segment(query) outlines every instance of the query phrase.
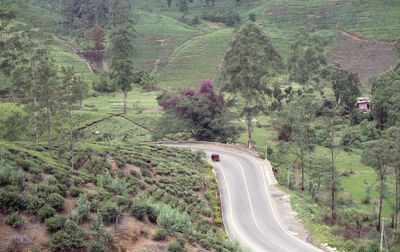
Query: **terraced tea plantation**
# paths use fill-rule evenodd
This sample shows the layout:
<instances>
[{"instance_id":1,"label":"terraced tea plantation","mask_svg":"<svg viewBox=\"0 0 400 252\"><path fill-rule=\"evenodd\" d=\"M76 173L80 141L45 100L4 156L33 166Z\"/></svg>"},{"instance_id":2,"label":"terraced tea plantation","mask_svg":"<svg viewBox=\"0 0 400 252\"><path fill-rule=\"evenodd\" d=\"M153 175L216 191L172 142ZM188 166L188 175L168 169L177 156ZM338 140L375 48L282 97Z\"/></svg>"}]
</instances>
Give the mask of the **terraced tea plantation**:
<instances>
[{"instance_id":1,"label":"terraced tea plantation","mask_svg":"<svg viewBox=\"0 0 400 252\"><path fill-rule=\"evenodd\" d=\"M3 212L2 217L10 226L4 225L1 232L8 232L7 236L0 236L0 243L7 249L30 249L43 250L76 249L85 247L102 249L128 246L132 249L144 249L151 251L169 246L191 249L202 247L207 250L215 249L219 251L240 251L237 246L228 241L223 230L217 187L211 165L203 161L203 153L199 152L193 153L189 150L146 144L109 146L94 144L78 144L74 153L75 164L71 169L71 153L62 155L55 152L48 152L45 147L26 144L21 148L18 143L12 144L0 141L0 200ZM136 231L126 230L126 223L134 224ZM121 236L130 238L121 240L125 244L119 243ZM111 230L119 234L113 236Z\"/></svg>"}]
</instances>

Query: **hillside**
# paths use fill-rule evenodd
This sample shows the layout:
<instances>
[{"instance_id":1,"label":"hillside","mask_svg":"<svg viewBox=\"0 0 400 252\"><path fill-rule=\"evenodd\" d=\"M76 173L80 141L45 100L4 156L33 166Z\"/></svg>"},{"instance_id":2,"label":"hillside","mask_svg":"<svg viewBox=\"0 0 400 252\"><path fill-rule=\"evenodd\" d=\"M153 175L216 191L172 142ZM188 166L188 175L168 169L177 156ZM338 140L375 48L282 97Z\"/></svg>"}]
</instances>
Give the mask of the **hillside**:
<instances>
[{"instance_id":1,"label":"hillside","mask_svg":"<svg viewBox=\"0 0 400 252\"><path fill-rule=\"evenodd\" d=\"M381 237L376 225L380 201L390 247L396 252L400 245L399 230L395 225L398 182L395 166L391 164L383 174L385 197L380 200L378 174L372 165L363 163L363 154L370 144L384 138L394 141L398 139L391 135L399 119L398 68L385 76L373 97L384 113L357 110L353 106L358 95L368 95L372 99L371 79L379 77L399 61L400 7L398 0L308 0L230 0L200 1L172 0L170 7L167 0L127 0L134 31L131 75L148 74L141 83L125 90L127 112L123 114L124 96L114 77L109 74L112 55L107 54L111 47L113 25L112 0L65 1L35 0L9 1L15 4L15 15L7 29L2 30L5 17L0 8L0 49L9 37L23 33L24 29L40 33L33 50L40 56L41 50L48 50L53 61L36 61L29 54L29 46L10 50L10 54L0 60L0 251L78 250L83 251L240 251L239 245L229 240L222 224L219 194L212 167L204 161L203 153L152 144L161 128L172 127L174 121L185 130L165 136L164 140L192 140L194 133L186 129L188 122L178 117L167 117L169 110L159 102L163 94L182 102L183 110L195 113L204 109L183 96L200 97L204 80L211 80L210 86L216 89L213 98L223 96L227 105L236 94L218 93L221 87L221 71L230 43L242 24L252 19L269 38L285 64L277 76L273 78L254 118L252 147L262 156L270 158L280 188L290 194L293 208L309 230L312 241L317 245L326 243L346 251L374 251ZM311 83L302 84L290 80L286 64L291 53L290 47L303 27L309 35L318 35L323 43L321 50L330 64L338 62L343 69L333 69L346 85L335 91L334 80L312 74ZM240 133L226 140L241 145L247 144L246 121L240 111L246 105L240 96L234 106L225 109L231 114L225 125L233 125ZM338 177L337 198L337 220L330 217L331 180ZM36 97L31 69L32 64L52 71L39 73L40 95ZM357 73L361 81L352 92L352 73ZM75 72L69 76L61 69L72 65ZM309 137L306 150L300 150L305 136ZM93 32L96 24L101 29L95 40ZM84 86L87 92L73 96ZM7 72L10 66L17 66L12 73ZM37 125L38 143L34 142ZM327 168L337 169L328 175ZM96 41L102 46L95 49Z\"/></svg>"},{"instance_id":2,"label":"hillside","mask_svg":"<svg viewBox=\"0 0 400 252\"><path fill-rule=\"evenodd\" d=\"M17 251L29 249L61 249L70 248L75 249L95 243L97 236L112 252L115 248L131 250L165 251L170 243L178 237L189 251L199 251L193 247L199 246L208 249L217 247L232 250L234 245L227 243L223 232L216 183L210 166L201 160L203 154L160 146L138 144L125 146L111 146L96 144L79 144L75 150L76 163L73 169L68 168L69 154L61 158L54 152L47 152L44 147L21 142L13 144L1 142L1 199L2 213L0 235L1 249ZM14 228L4 224L10 219L4 214L18 211L16 219L23 221ZM96 226L96 213L102 213L104 226ZM161 232L156 223L169 232L156 239L156 232ZM75 225L75 231L71 234L70 225ZM112 236L107 237L109 230L113 230ZM65 240L59 236L66 235Z\"/></svg>"}]
</instances>

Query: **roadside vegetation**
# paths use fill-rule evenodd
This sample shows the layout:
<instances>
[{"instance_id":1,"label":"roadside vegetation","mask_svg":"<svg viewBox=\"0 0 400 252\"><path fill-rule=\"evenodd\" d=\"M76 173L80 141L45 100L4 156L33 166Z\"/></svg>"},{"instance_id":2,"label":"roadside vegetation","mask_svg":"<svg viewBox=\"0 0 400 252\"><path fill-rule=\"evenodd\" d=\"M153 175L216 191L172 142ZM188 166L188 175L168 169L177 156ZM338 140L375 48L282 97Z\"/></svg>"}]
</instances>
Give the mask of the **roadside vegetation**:
<instances>
[{"instance_id":1,"label":"roadside vegetation","mask_svg":"<svg viewBox=\"0 0 400 252\"><path fill-rule=\"evenodd\" d=\"M20 1L2 0L0 4L0 199L1 232L0 241L4 249L69 250L109 251L131 247L139 251L160 249L164 251L241 251L239 245L228 240L223 227L218 191L211 165L204 162L202 153L150 144L156 140L198 140L234 143L252 148L271 161L280 188L291 195L292 205L310 232L310 239L318 246L325 243L344 251L378 251L383 223L388 251L398 251L400 246L398 215L400 207L400 161L399 98L400 63L394 63L400 53L399 8L398 1L299 1L192 0L56 1L42 0ZM372 111L359 111L355 106L359 96L370 96ZM365 47L372 51L358 62L346 55L362 55ZM375 61L374 54L390 55L387 62ZM360 63L368 63L353 73L349 68ZM343 38L353 40L348 48ZM371 80L362 76L371 71Z\"/></svg>"}]
</instances>

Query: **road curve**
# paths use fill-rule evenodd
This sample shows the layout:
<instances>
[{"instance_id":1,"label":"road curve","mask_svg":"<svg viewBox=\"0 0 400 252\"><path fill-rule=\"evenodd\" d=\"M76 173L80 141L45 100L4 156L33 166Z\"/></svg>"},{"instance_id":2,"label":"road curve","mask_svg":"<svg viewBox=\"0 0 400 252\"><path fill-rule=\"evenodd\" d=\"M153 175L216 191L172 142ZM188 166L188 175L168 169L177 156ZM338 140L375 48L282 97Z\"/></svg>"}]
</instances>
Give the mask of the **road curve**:
<instances>
[{"instance_id":1,"label":"road curve","mask_svg":"<svg viewBox=\"0 0 400 252\"><path fill-rule=\"evenodd\" d=\"M209 146L193 144L180 144L172 146L189 148L193 150L202 150L206 152L208 161L213 164L221 196L223 221L227 232L231 240L237 240L243 248L253 251L288 252L308 251L312 252L316 251L320 252L323 251L314 246L295 237L285 230L281 224L275 206L271 198L265 171L261 160L254 157L252 155L214 146ZM220 162L212 162L210 158L210 153L218 153L221 159Z\"/></svg>"}]
</instances>

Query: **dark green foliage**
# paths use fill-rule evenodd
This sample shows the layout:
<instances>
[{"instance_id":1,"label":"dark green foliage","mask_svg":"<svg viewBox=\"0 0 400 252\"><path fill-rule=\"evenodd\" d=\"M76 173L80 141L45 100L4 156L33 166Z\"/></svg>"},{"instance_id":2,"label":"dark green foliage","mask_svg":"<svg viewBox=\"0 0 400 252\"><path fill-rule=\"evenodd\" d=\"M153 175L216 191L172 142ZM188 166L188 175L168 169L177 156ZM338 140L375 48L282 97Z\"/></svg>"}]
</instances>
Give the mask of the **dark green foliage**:
<instances>
[{"instance_id":1,"label":"dark green foliage","mask_svg":"<svg viewBox=\"0 0 400 252\"><path fill-rule=\"evenodd\" d=\"M23 225L24 221L22 217L20 216L18 211L13 213L8 216L7 217L5 221L6 223L14 228L18 228Z\"/></svg>"},{"instance_id":2,"label":"dark green foliage","mask_svg":"<svg viewBox=\"0 0 400 252\"><path fill-rule=\"evenodd\" d=\"M218 12L210 13L208 13L204 12L202 16L203 19L213 22L219 22L223 23L228 26L234 26L240 24L241 20L240 15L236 12L231 11L227 12L224 10L219 10Z\"/></svg>"},{"instance_id":3,"label":"dark green foliage","mask_svg":"<svg viewBox=\"0 0 400 252\"><path fill-rule=\"evenodd\" d=\"M0 206L2 210L9 212L13 212L24 209L26 204L24 198L15 186L6 186L8 187L0 188Z\"/></svg>"},{"instance_id":4,"label":"dark green foliage","mask_svg":"<svg viewBox=\"0 0 400 252\"><path fill-rule=\"evenodd\" d=\"M64 215L55 215L55 216L48 218L45 221L46 226L49 233L54 233L62 229L63 229L65 223L67 219L66 218Z\"/></svg>"},{"instance_id":5,"label":"dark green foliage","mask_svg":"<svg viewBox=\"0 0 400 252\"><path fill-rule=\"evenodd\" d=\"M360 86L358 75L350 72L344 69L342 69L337 65L331 70L331 74L330 78L332 82L332 86L337 104L343 105L347 108L351 110L355 105L357 98L361 93L359 89L359 84Z\"/></svg>"},{"instance_id":6,"label":"dark green foliage","mask_svg":"<svg viewBox=\"0 0 400 252\"><path fill-rule=\"evenodd\" d=\"M157 139L163 138L169 134L176 134L180 133L189 134L198 140L205 141L216 141L225 142L234 140L237 136L238 132L235 126L231 122L234 116L227 108L222 95L215 92L213 85L210 81L203 81L198 91L187 89L177 93L163 93L157 97L158 103L165 111L164 115L157 121L157 130L153 137ZM161 167L157 170L161 171Z\"/></svg>"},{"instance_id":7,"label":"dark green foliage","mask_svg":"<svg viewBox=\"0 0 400 252\"><path fill-rule=\"evenodd\" d=\"M127 196L117 196L116 201L117 204L120 208L122 212L124 212L131 208L133 202L131 198Z\"/></svg>"},{"instance_id":8,"label":"dark green foliage","mask_svg":"<svg viewBox=\"0 0 400 252\"><path fill-rule=\"evenodd\" d=\"M255 22L256 21L256 17L255 13L250 13L249 16L249 20L253 22Z\"/></svg>"},{"instance_id":9,"label":"dark green foliage","mask_svg":"<svg viewBox=\"0 0 400 252\"><path fill-rule=\"evenodd\" d=\"M176 242L169 244L168 248L168 252L183 252L187 251L182 245L177 242Z\"/></svg>"},{"instance_id":10,"label":"dark green foliage","mask_svg":"<svg viewBox=\"0 0 400 252\"><path fill-rule=\"evenodd\" d=\"M96 241L94 240L90 242L89 248L89 252L106 252L107 250L105 246L99 241Z\"/></svg>"},{"instance_id":11,"label":"dark green foliage","mask_svg":"<svg viewBox=\"0 0 400 252\"><path fill-rule=\"evenodd\" d=\"M25 172L18 168L14 168L7 164L3 161L0 160L0 186L13 185L20 186L24 183L25 179Z\"/></svg>"},{"instance_id":12,"label":"dark green foliage","mask_svg":"<svg viewBox=\"0 0 400 252\"><path fill-rule=\"evenodd\" d=\"M101 207L100 211L102 215L105 222L111 223L115 223L120 213L120 210L116 204L110 201L108 201Z\"/></svg>"},{"instance_id":13,"label":"dark green foliage","mask_svg":"<svg viewBox=\"0 0 400 252\"><path fill-rule=\"evenodd\" d=\"M152 238L153 240L158 241L165 240L168 234L166 229L162 228L158 228L160 229L157 229L155 233L153 233Z\"/></svg>"},{"instance_id":14,"label":"dark green foliage","mask_svg":"<svg viewBox=\"0 0 400 252\"><path fill-rule=\"evenodd\" d=\"M245 106L241 109L241 113L245 116L247 122L248 134L248 147L252 147L252 131L253 129L252 122L254 115L261 110L265 103L265 96L268 90L267 85L271 78L275 76L282 71L283 65L280 55L275 51L269 38L254 22L247 22L236 34L226 55L222 70L222 78L223 86L222 90L234 94L238 94L245 99Z\"/></svg>"},{"instance_id":15,"label":"dark green foliage","mask_svg":"<svg viewBox=\"0 0 400 252\"><path fill-rule=\"evenodd\" d=\"M54 175L56 179L57 179L59 183L66 185L69 187L70 185L70 174L66 171L60 168L55 170L55 174Z\"/></svg>"},{"instance_id":16,"label":"dark green foliage","mask_svg":"<svg viewBox=\"0 0 400 252\"><path fill-rule=\"evenodd\" d=\"M63 210L62 209L64 205L64 199L60 194L56 193L50 193L48 197L47 198L47 203L57 211Z\"/></svg>"},{"instance_id":17,"label":"dark green foliage","mask_svg":"<svg viewBox=\"0 0 400 252\"><path fill-rule=\"evenodd\" d=\"M81 188L72 187L70 190L70 195L73 197L78 197L79 195L84 193L84 190L80 189Z\"/></svg>"},{"instance_id":18,"label":"dark green foliage","mask_svg":"<svg viewBox=\"0 0 400 252\"><path fill-rule=\"evenodd\" d=\"M59 250L66 250L70 248L71 246L69 238L70 238L66 232L62 230L60 230L52 235L51 236L50 241L51 245L51 249L54 251Z\"/></svg>"},{"instance_id":19,"label":"dark green foliage","mask_svg":"<svg viewBox=\"0 0 400 252\"><path fill-rule=\"evenodd\" d=\"M23 134L27 127L28 117L19 112L15 112L3 121L0 121L1 124L2 122L3 127L2 132L4 139L11 141L14 141L19 139L22 134L23 136Z\"/></svg>"},{"instance_id":20,"label":"dark green foliage","mask_svg":"<svg viewBox=\"0 0 400 252\"><path fill-rule=\"evenodd\" d=\"M39 197L35 195L28 195L26 198L26 208L29 213L37 213L39 209L43 207L45 204L46 203L44 199Z\"/></svg>"},{"instance_id":21,"label":"dark green foliage","mask_svg":"<svg viewBox=\"0 0 400 252\"><path fill-rule=\"evenodd\" d=\"M148 207L146 203L141 200L135 200L132 205L131 211L133 216L139 220L143 220L147 213L148 209Z\"/></svg>"},{"instance_id":22,"label":"dark green foliage","mask_svg":"<svg viewBox=\"0 0 400 252\"><path fill-rule=\"evenodd\" d=\"M38 210L37 214L40 220L43 221L47 218L51 217L52 216L56 213L56 210L52 207L46 204L43 207Z\"/></svg>"},{"instance_id":23,"label":"dark green foliage","mask_svg":"<svg viewBox=\"0 0 400 252\"><path fill-rule=\"evenodd\" d=\"M372 107L377 126L380 130L396 124L400 119L400 103L399 99L400 95L399 83L400 79L400 62L398 62L392 69L386 72L373 82L371 91L372 95L372 101L373 105Z\"/></svg>"}]
</instances>

